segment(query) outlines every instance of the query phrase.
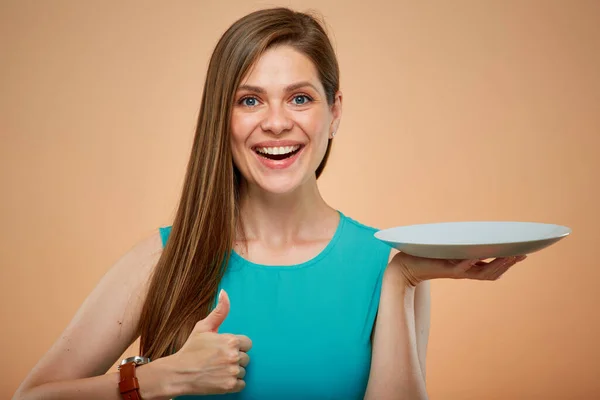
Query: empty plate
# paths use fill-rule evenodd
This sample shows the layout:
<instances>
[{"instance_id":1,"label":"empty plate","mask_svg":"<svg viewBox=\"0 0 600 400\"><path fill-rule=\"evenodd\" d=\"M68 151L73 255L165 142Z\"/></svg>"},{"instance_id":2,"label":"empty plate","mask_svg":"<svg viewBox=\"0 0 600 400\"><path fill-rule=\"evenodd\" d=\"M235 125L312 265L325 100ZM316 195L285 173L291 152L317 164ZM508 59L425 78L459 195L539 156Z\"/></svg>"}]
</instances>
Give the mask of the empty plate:
<instances>
[{"instance_id":1,"label":"empty plate","mask_svg":"<svg viewBox=\"0 0 600 400\"><path fill-rule=\"evenodd\" d=\"M493 222L477 221L475 222L451 222L413 225L396 227L379 231L374 234L376 238L403 252L414 256L441 259L481 259L516 256L529 254L550 246L571 233L571 229L561 225L527 222Z\"/></svg>"}]
</instances>

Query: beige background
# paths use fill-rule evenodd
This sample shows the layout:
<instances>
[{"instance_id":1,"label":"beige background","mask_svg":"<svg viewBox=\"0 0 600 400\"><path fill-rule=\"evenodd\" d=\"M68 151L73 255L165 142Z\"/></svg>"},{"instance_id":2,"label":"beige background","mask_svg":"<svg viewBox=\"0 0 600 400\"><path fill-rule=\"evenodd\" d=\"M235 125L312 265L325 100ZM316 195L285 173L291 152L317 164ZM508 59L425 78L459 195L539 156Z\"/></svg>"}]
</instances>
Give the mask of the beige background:
<instances>
[{"instance_id":1,"label":"beige background","mask_svg":"<svg viewBox=\"0 0 600 400\"><path fill-rule=\"evenodd\" d=\"M564 224L574 228L572 236L543 252L537 253L496 283L441 281L433 283L432 327L428 360L428 386L432 399L590 399L600 395L600 322L599 267L595 251L599 248L598 211L600 155L600 2L595 0L531 1L385 1L351 2L315 0L276 3L321 10L332 31L342 70L345 112L330 164L320 183L324 195L331 204L360 221L383 228L403 224L471 219L523 220ZM189 1L157 2L2 0L0 11L0 333L1 337L0 398L9 398L23 377L61 332L92 287L118 257L160 225L167 224L173 214L190 146L208 58L220 34L239 16L271 3L252 1Z\"/></svg>"}]
</instances>

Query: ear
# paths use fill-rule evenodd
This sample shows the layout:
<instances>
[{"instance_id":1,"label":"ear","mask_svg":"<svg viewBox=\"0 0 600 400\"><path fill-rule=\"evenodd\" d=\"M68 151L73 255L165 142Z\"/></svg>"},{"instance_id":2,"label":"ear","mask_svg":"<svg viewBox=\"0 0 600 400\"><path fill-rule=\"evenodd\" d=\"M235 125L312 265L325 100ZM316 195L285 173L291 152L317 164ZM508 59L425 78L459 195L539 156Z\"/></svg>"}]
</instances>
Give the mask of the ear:
<instances>
[{"instance_id":1,"label":"ear","mask_svg":"<svg viewBox=\"0 0 600 400\"><path fill-rule=\"evenodd\" d=\"M334 100L334 104L331 106L331 110L333 118L330 127L329 134L329 138L332 139L338 131L341 120L342 112L342 102L343 96L341 91L338 91L335 96Z\"/></svg>"}]
</instances>

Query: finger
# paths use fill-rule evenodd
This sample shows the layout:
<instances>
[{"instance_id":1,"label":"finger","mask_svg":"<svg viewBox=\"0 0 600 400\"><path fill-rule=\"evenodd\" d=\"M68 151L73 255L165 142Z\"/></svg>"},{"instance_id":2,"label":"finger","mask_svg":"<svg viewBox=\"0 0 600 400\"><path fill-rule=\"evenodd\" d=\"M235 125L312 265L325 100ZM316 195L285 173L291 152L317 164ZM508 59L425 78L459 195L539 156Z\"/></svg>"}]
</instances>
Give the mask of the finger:
<instances>
[{"instance_id":1,"label":"finger","mask_svg":"<svg viewBox=\"0 0 600 400\"><path fill-rule=\"evenodd\" d=\"M248 354L240 351L239 354L239 360L238 362L240 366L245 367L249 364L250 360L250 358Z\"/></svg>"},{"instance_id":2,"label":"finger","mask_svg":"<svg viewBox=\"0 0 600 400\"><path fill-rule=\"evenodd\" d=\"M498 279L502 276L512 267L517 263L518 263L526 259L527 258L526 254L521 256L517 256L513 261L506 264L498 270L492 278L494 280Z\"/></svg>"},{"instance_id":3,"label":"finger","mask_svg":"<svg viewBox=\"0 0 600 400\"><path fill-rule=\"evenodd\" d=\"M237 378L240 379L244 379L244 378L246 374L246 370L245 368L240 366L239 369L239 373L238 371Z\"/></svg>"},{"instance_id":4,"label":"finger","mask_svg":"<svg viewBox=\"0 0 600 400\"><path fill-rule=\"evenodd\" d=\"M506 260L503 263L496 266L487 274L486 279L491 280L496 280L502 276L506 271L516 263L516 261L514 258L510 258Z\"/></svg>"},{"instance_id":5,"label":"finger","mask_svg":"<svg viewBox=\"0 0 600 400\"><path fill-rule=\"evenodd\" d=\"M460 262L455 263L452 269L455 278L462 278L466 277L468 271L470 270L480 262L480 260L466 259L468 260L460 260Z\"/></svg>"},{"instance_id":6,"label":"finger","mask_svg":"<svg viewBox=\"0 0 600 400\"><path fill-rule=\"evenodd\" d=\"M514 257L504 257L502 258L498 258L494 260L484 267L475 273L474 279L487 280L495 280L510 268L516 262Z\"/></svg>"},{"instance_id":7,"label":"finger","mask_svg":"<svg viewBox=\"0 0 600 400\"><path fill-rule=\"evenodd\" d=\"M239 350L243 352L248 352L252 347L252 342L247 336L243 335L235 335L239 340Z\"/></svg>"},{"instance_id":8,"label":"finger","mask_svg":"<svg viewBox=\"0 0 600 400\"><path fill-rule=\"evenodd\" d=\"M241 379L237 379L237 381L234 387L231 391L233 393L242 391L245 387L245 381Z\"/></svg>"},{"instance_id":9,"label":"finger","mask_svg":"<svg viewBox=\"0 0 600 400\"><path fill-rule=\"evenodd\" d=\"M498 268L494 273L490 275L489 280L495 281L496 280L502 277L514 264L515 263L507 263L502 267Z\"/></svg>"},{"instance_id":10,"label":"finger","mask_svg":"<svg viewBox=\"0 0 600 400\"><path fill-rule=\"evenodd\" d=\"M196 328L203 332L217 332L220 326L226 318L229 312L230 308L230 302L227 293L222 289L219 294L217 305L211 312L207 317L197 323Z\"/></svg>"},{"instance_id":11,"label":"finger","mask_svg":"<svg viewBox=\"0 0 600 400\"><path fill-rule=\"evenodd\" d=\"M490 276L496 271L500 268L504 266L508 260L507 258L497 258L492 261L487 263L486 264L473 269L470 273L470 278L472 279L485 280L489 280Z\"/></svg>"}]
</instances>

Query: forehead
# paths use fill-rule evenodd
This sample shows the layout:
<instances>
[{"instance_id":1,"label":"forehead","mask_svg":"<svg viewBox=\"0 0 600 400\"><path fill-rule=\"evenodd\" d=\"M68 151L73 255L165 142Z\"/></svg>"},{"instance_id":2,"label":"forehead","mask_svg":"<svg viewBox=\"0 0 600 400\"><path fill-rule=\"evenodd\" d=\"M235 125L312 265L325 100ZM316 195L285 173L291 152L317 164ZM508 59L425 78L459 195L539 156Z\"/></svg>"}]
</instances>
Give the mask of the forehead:
<instances>
[{"instance_id":1,"label":"forehead","mask_svg":"<svg viewBox=\"0 0 600 400\"><path fill-rule=\"evenodd\" d=\"M270 87L285 86L300 81L308 81L318 87L321 87L316 68L310 58L290 46L280 45L267 49L250 69L248 74L241 81L241 85L254 85L267 88Z\"/></svg>"}]
</instances>

